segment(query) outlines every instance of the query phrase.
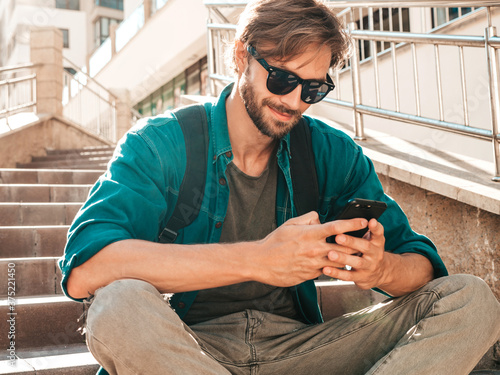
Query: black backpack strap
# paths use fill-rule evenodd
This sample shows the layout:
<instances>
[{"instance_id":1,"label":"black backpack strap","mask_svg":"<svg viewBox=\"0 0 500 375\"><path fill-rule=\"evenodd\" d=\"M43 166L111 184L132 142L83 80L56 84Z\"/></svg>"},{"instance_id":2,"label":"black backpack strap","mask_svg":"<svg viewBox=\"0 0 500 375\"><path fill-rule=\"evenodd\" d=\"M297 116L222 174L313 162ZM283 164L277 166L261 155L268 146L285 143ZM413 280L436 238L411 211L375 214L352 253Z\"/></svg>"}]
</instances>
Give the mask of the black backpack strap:
<instances>
[{"instance_id":1,"label":"black backpack strap","mask_svg":"<svg viewBox=\"0 0 500 375\"><path fill-rule=\"evenodd\" d=\"M184 135L186 154L186 167L184 175L179 191L178 199L172 215L159 237L159 243L173 243L177 237L178 231L192 223L198 215L202 203L205 187L207 169L208 139L208 131L207 118L205 107L199 104L196 104L181 108L173 112L178 121Z\"/></svg>"},{"instance_id":2,"label":"black backpack strap","mask_svg":"<svg viewBox=\"0 0 500 375\"><path fill-rule=\"evenodd\" d=\"M302 117L298 124L294 127L290 133L290 150L291 158L290 167L291 171L294 200L298 215L302 215L308 212L318 210L319 196L319 190L311 137L311 130L304 117Z\"/></svg>"}]
</instances>

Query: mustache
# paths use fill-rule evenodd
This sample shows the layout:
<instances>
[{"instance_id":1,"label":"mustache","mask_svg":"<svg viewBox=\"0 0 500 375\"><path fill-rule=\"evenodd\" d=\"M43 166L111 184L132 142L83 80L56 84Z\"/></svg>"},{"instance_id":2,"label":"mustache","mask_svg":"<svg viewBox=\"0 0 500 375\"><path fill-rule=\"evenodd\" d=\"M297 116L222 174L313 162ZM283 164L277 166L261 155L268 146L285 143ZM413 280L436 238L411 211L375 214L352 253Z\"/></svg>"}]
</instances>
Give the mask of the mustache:
<instances>
[{"instance_id":1,"label":"mustache","mask_svg":"<svg viewBox=\"0 0 500 375\"><path fill-rule=\"evenodd\" d=\"M299 116L299 118L302 114L301 111L297 110L293 110L286 107L282 105L274 103L270 98L264 98L262 104L268 106L277 111L283 113L293 116Z\"/></svg>"}]
</instances>

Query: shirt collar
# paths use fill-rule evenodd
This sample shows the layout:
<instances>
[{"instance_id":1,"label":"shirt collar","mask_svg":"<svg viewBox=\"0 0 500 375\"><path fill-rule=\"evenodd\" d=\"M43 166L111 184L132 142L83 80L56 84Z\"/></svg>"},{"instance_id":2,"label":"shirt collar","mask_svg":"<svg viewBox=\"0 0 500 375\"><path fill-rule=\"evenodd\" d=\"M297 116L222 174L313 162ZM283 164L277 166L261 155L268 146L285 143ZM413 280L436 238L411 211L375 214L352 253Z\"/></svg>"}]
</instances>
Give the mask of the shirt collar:
<instances>
[{"instance_id":1,"label":"shirt collar","mask_svg":"<svg viewBox=\"0 0 500 375\"><path fill-rule=\"evenodd\" d=\"M220 155L233 150L230 142L228 130L226 106L226 100L233 88L234 83L231 83L223 89L211 111L212 127L212 135L214 155L213 156L213 163L217 160ZM278 149L278 154L283 152L289 155L289 149L290 135L288 134L283 138L281 140Z\"/></svg>"}]
</instances>

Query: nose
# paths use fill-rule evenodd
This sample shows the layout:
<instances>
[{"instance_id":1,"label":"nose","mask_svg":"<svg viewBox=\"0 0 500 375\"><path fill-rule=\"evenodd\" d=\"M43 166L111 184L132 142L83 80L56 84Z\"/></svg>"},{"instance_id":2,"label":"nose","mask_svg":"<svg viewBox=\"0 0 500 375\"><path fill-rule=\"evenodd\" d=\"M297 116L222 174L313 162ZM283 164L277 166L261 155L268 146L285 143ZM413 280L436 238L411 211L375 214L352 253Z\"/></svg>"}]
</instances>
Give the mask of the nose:
<instances>
[{"instance_id":1,"label":"nose","mask_svg":"<svg viewBox=\"0 0 500 375\"><path fill-rule=\"evenodd\" d=\"M289 93L285 95L280 96L280 101L289 108L293 110L296 110L300 108L301 102L301 96L302 86L300 83L294 90Z\"/></svg>"}]
</instances>

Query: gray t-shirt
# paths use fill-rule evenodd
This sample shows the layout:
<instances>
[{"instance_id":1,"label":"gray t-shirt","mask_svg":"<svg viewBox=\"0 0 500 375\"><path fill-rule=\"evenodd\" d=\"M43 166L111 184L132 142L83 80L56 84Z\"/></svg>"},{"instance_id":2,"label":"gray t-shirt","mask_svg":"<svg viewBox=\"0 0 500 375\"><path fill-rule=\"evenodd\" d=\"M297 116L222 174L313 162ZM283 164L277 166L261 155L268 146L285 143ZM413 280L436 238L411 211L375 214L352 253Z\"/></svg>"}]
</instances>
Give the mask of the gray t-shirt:
<instances>
[{"instance_id":1,"label":"gray t-shirt","mask_svg":"<svg viewBox=\"0 0 500 375\"><path fill-rule=\"evenodd\" d=\"M226 217L223 225L220 242L237 242L258 240L263 238L276 228L276 187L278 166L274 152L268 166L260 176L254 177L245 174L233 163L228 164L226 174L230 193ZM288 288L281 288L252 281L222 287L203 290L199 292L193 304L184 319L187 324L193 324L248 309L266 311L292 318L298 318L291 293Z\"/></svg>"}]
</instances>

